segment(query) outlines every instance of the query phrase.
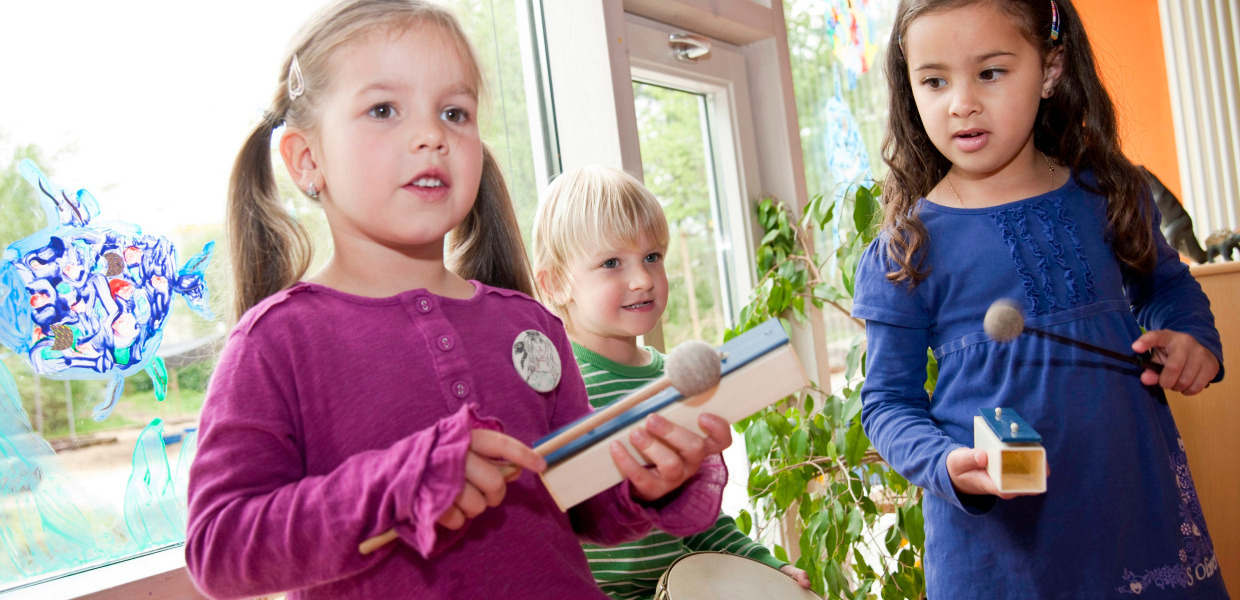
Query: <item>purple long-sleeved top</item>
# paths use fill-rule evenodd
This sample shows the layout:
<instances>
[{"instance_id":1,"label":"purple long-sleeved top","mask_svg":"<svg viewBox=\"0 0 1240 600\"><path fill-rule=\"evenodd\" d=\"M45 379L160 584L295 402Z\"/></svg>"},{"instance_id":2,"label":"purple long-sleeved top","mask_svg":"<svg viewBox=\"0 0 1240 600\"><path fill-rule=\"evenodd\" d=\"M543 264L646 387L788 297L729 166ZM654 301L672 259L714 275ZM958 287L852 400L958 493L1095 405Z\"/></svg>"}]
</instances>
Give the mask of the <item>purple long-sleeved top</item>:
<instances>
[{"instance_id":1,"label":"purple long-sleeved top","mask_svg":"<svg viewBox=\"0 0 1240 600\"><path fill-rule=\"evenodd\" d=\"M689 535L714 523L727 471L715 456L688 483L652 508L633 501L626 481L563 514L535 475L527 472L509 485L502 505L487 510L456 532L434 525L462 488L471 428L493 426L528 444L591 410L561 322L524 294L475 284L478 293L466 300L449 299L416 289L388 298L363 298L303 282L253 307L233 329L212 381L202 415L199 449L191 470L186 558L190 573L203 592L218 598L237 598L290 590L289 598L606 598L595 586L578 540L611 543L637 538L654 526L677 535ZM555 344L563 369L558 386L546 394L535 391L521 378L512 362L513 341L525 330L539 330ZM402 539L369 556L359 555L358 543L396 526Z\"/></svg>"}]
</instances>

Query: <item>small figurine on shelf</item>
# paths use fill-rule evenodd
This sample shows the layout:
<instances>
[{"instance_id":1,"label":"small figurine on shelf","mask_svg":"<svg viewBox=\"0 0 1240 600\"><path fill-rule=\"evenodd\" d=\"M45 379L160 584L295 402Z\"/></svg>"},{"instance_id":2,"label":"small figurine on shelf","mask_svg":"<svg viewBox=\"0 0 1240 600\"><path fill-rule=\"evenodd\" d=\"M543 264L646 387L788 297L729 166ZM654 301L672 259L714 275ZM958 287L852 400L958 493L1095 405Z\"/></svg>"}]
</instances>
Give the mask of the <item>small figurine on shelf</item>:
<instances>
[{"instance_id":1,"label":"small figurine on shelf","mask_svg":"<svg viewBox=\"0 0 1240 600\"><path fill-rule=\"evenodd\" d=\"M1218 230L1210 235L1206 241L1207 248L1205 262L1213 262L1217 257L1224 261L1232 261L1234 253L1240 252L1240 232L1223 230Z\"/></svg>"}]
</instances>

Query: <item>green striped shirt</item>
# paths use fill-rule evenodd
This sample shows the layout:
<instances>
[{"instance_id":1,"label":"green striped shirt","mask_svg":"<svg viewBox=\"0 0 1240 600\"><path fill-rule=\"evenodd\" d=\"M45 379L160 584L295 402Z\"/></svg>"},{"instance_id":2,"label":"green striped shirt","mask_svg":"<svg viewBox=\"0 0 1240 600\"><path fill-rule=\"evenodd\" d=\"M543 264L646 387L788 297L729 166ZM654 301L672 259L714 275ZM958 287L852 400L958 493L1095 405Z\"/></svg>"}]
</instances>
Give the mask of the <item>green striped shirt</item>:
<instances>
[{"instance_id":1,"label":"green striped shirt","mask_svg":"<svg viewBox=\"0 0 1240 600\"><path fill-rule=\"evenodd\" d=\"M786 564L774 558L768 549L743 534L730 516L722 514L710 529L683 539L657 530L643 539L611 547L603 547L587 544L583 546L595 579L602 591L611 597L620 600L652 598L659 578L677 557L696 551L721 551L750 557L778 569ZM651 364L637 367L627 366L608 359L574 342L573 351L584 380L591 405L596 409L608 405L663 374L664 356L652 348L646 348L652 356Z\"/></svg>"}]
</instances>

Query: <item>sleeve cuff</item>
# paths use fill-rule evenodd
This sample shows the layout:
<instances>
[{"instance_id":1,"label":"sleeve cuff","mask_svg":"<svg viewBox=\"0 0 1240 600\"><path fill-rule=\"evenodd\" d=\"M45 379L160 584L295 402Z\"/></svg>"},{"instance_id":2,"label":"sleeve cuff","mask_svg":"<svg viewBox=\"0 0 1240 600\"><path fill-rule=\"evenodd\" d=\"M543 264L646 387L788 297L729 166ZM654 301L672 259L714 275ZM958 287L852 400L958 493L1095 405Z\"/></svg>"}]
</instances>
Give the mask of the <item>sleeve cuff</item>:
<instances>
[{"instance_id":1,"label":"sleeve cuff","mask_svg":"<svg viewBox=\"0 0 1240 600\"><path fill-rule=\"evenodd\" d=\"M970 515L979 516L987 513L994 508L998 498L992 495L976 495L960 493L954 488L946 465L947 455L955 449L966 447L962 445L954 445L943 453L938 462L934 483L937 489L929 490Z\"/></svg>"},{"instance_id":2,"label":"sleeve cuff","mask_svg":"<svg viewBox=\"0 0 1240 600\"><path fill-rule=\"evenodd\" d=\"M664 497L650 503L640 502L633 498L627 480L622 483L621 505L625 511L640 511L646 514L654 526L674 536L685 537L705 530L716 522L721 509L722 493L728 477L727 468L720 454L707 456L700 465L697 473L688 479L681 487Z\"/></svg>"},{"instance_id":3,"label":"sleeve cuff","mask_svg":"<svg viewBox=\"0 0 1240 600\"><path fill-rule=\"evenodd\" d=\"M503 430L498 422L478 417L467 404L453 415L436 424L434 433L429 441L429 452L411 452L409 462L420 461L402 470L394 482L396 531L403 542L416 550L422 557L427 558L453 543L466 528L450 531L437 526L437 520L451 505L463 488L465 464L472 438L471 433L473 429Z\"/></svg>"}]
</instances>

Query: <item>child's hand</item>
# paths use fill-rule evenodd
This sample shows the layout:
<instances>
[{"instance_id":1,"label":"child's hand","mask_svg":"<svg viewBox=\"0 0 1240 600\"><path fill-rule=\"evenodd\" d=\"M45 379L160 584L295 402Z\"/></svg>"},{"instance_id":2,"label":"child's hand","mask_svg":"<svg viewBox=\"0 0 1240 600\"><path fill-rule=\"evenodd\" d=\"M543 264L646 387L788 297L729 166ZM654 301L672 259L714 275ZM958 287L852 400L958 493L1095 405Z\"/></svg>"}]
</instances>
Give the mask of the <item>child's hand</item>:
<instances>
[{"instance_id":1,"label":"child's hand","mask_svg":"<svg viewBox=\"0 0 1240 600\"><path fill-rule=\"evenodd\" d=\"M1185 395L1193 395L1202 391L1217 374L1219 369L1219 363L1212 353L1206 349L1190 335L1169 330L1157 330L1146 333L1133 342L1132 349L1138 353L1143 353L1153 349L1154 361L1164 365L1161 374L1148 369L1141 374L1141 382L1146 385L1158 385L1165 389L1179 392Z\"/></svg>"},{"instance_id":2,"label":"child's hand","mask_svg":"<svg viewBox=\"0 0 1240 600\"><path fill-rule=\"evenodd\" d=\"M719 453L731 444L731 428L725 419L705 412L699 417L698 424L709 435L705 439L697 433L677 425L656 414L647 417L645 427L638 427L630 433L630 440L634 447L654 465L648 469L633 458L624 446L617 440L611 444L611 455L621 473L630 481L634 495L645 501L652 501L677 488L698 471L701 462L706 456Z\"/></svg>"},{"instance_id":3,"label":"child's hand","mask_svg":"<svg viewBox=\"0 0 1240 600\"><path fill-rule=\"evenodd\" d=\"M959 448L948 453L946 462L950 478L956 491L960 493L974 495L994 495L1004 499L1011 499L1021 495L1032 495L1030 494L1018 494L1000 493L996 485L986 471L988 457L985 450L970 448Z\"/></svg>"},{"instance_id":4,"label":"child's hand","mask_svg":"<svg viewBox=\"0 0 1240 600\"><path fill-rule=\"evenodd\" d=\"M812 587L807 572L792 565L785 565L779 569L779 570L795 580L802 588L809 589Z\"/></svg>"},{"instance_id":5,"label":"child's hand","mask_svg":"<svg viewBox=\"0 0 1240 600\"><path fill-rule=\"evenodd\" d=\"M466 460L464 487L455 499L453 504L438 518L437 523L448 529L457 529L489 507L499 506L505 496L507 484L520 476L522 467L539 473L546 469L546 463L543 458L517 439L495 431L483 429L474 429L471 435L471 443Z\"/></svg>"}]
</instances>

